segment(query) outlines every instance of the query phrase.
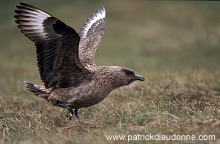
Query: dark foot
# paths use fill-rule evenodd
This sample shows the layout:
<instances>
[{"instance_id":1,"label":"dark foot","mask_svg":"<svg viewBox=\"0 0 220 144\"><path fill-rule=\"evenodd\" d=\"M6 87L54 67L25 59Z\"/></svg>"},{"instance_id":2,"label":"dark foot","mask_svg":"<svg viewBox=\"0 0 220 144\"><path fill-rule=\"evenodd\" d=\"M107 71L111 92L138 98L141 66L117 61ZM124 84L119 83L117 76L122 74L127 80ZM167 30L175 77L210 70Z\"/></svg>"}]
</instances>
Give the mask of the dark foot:
<instances>
[{"instance_id":1,"label":"dark foot","mask_svg":"<svg viewBox=\"0 0 220 144\"><path fill-rule=\"evenodd\" d=\"M66 115L66 116L70 121L72 119L73 115L73 109L70 113L70 110Z\"/></svg>"},{"instance_id":2,"label":"dark foot","mask_svg":"<svg viewBox=\"0 0 220 144\"><path fill-rule=\"evenodd\" d=\"M74 113L77 119L79 119L78 112L78 108L76 108L73 113L73 111L67 113L66 117L70 119L72 118L73 114Z\"/></svg>"},{"instance_id":3,"label":"dark foot","mask_svg":"<svg viewBox=\"0 0 220 144\"><path fill-rule=\"evenodd\" d=\"M76 117L77 118L79 119L78 112L78 108L75 109L73 113L73 111L72 107L64 104L62 103L58 100L54 100L53 103L54 105L64 108L68 109L69 112L67 113L66 117L69 119L71 119L73 115L74 113Z\"/></svg>"},{"instance_id":4,"label":"dark foot","mask_svg":"<svg viewBox=\"0 0 220 144\"><path fill-rule=\"evenodd\" d=\"M66 105L62 103L58 100L54 100L53 103L54 105L64 108L68 109L69 112L68 113L66 116L68 119L71 119L74 113L75 113L76 116L76 112L74 111L73 113L73 110L71 106ZM78 114L76 117L78 118Z\"/></svg>"}]
</instances>

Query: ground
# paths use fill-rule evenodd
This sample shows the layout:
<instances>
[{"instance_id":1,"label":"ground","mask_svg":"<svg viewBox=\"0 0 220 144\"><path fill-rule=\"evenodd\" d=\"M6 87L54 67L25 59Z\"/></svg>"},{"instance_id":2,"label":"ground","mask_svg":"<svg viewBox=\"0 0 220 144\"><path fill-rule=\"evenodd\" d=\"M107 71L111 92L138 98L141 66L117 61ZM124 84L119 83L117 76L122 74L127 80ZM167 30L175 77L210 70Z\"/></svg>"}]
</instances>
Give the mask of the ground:
<instances>
[{"instance_id":1,"label":"ground","mask_svg":"<svg viewBox=\"0 0 220 144\"><path fill-rule=\"evenodd\" d=\"M47 143L88 143L92 144L101 143L128 143L128 136L133 139L129 143L188 143L192 144L199 143L220 144L220 30L219 2L191 2L169 1L165 2L141 1L106 1L102 2L96 1L91 2L86 0L75 2L67 0L55 3L51 0L39 2L27 2L39 7L55 16L74 28L78 31L89 15L96 9L103 5L106 9L107 15L105 34L104 38L98 49L95 62L99 65L118 65L130 68L146 78L145 82L136 82L129 86L115 90L103 101L97 105L79 110L80 119L67 120L65 116L66 110L51 105L44 100L37 97L25 89L23 81L29 81L35 83L41 83L37 69L35 51L33 43L20 34L12 16L17 1L0 1L0 35L1 41L0 52L0 143ZM206 140L158 141L154 140L149 141L141 139L140 135L151 135L194 135L198 138L201 134ZM126 136L125 140L107 140L107 136ZM211 140L213 135L216 140Z\"/></svg>"}]
</instances>

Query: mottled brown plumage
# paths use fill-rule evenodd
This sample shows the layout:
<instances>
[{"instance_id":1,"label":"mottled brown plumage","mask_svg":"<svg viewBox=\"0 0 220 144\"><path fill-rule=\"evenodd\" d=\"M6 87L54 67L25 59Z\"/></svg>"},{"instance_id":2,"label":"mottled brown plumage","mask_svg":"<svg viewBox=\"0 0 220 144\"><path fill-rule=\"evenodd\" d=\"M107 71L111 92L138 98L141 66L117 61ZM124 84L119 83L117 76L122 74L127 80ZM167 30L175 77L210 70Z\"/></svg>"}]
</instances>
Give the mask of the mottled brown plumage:
<instances>
[{"instance_id":1,"label":"mottled brown plumage","mask_svg":"<svg viewBox=\"0 0 220 144\"><path fill-rule=\"evenodd\" d=\"M35 94L35 95L43 98L55 105L69 110L70 114L74 114L72 109L75 109L75 114L78 118L77 110L80 108L91 106L100 102L113 90L122 86L128 85L137 80L143 81L144 77L136 74L130 69L117 66L96 66L94 58L96 50L104 34L105 14L105 9L102 7L92 14L87 20L81 29L79 33L56 18L37 8L24 3L20 3L15 7L17 7L15 18L19 28L24 35L34 42L36 47L37 61L40 77L44 85L33 84L29 82L25 82L27 89Z\"/></svg>"}]
</instances>

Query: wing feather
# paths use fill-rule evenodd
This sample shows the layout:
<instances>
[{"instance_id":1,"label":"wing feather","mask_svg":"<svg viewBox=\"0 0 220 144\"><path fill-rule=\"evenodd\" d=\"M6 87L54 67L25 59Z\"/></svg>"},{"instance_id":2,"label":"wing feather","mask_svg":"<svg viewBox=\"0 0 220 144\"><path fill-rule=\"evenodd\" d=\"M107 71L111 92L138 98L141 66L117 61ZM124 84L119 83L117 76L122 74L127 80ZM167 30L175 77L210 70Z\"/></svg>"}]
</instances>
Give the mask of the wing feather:
<instances>
[{"instance_id":1,"label":"wing feather","mask_svg":"<svg viewBox=\"0 0 220 144\"><path fill-rule=\"evenodd\" d=\"M81 61L88 69L92 69L95 65L94 57L95 55L96 50L104 34L105 16L106 14L105 9L106 8L102 7L101 8L95 11L87 20L84 24L79 33L80 39L79 52L79 56Z\"/></svg>"},{"instance_id":2,"label":"wing feather","mask_svg":"<svg viewBox=\"0 0 220 144\"><path fill-rule=\"evenodd\" d=\"M78 49L80 38L76 31L59 20L45 12L37 8L27 4L23 3L19 3L15 12L18 15L14 15L15 21L18 25L18 27L24 35L35 43L36 48L38 68L42 82L43 82L46 88L57 87L62 87L62 88L74 86L78 86L83 80L88 79L86 76L89 72L84 66L81 62L79 58Z\"/></svg>"}]
</instances>

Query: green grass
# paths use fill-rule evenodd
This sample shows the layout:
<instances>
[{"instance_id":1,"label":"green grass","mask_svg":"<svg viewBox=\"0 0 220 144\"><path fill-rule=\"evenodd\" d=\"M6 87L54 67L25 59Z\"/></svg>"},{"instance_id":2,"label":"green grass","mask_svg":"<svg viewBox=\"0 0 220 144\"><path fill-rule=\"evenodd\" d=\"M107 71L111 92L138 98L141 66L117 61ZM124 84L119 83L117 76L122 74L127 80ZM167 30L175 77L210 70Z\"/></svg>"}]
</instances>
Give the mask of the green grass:
<instances>
[{"instance_id":1,"label":"green grass","mask_svg":"<svg viewBox=\"0 0 220 144\"><path fill-rule=\"evenodd\" d=\"M0 143L37 143L41 144L64 143L88 143L92 144L101 143L127 143L127 141L107 141L105 136L110 134L117 135L158 134L215 135L216 141L150 141L148 143L207 143L220 143L220 31L219 2L175 2L171 1L163 2L133 1L98 1L92 2L84 0L80 1L73 1L67 0L55 3L51 0L39 2L28 2L40 7L73 27L78 31L87 17L96 9L102 5L106 7L107 13L106 29L104 38L98 49L95 62L99 65L119 65L131 68L146 78L146 82L136 82L129 86L115 90L103 101L97 105L79 110L80 120L69 120L65 118L66 111L60 108L52 106L44 100L34 96L24 88L23 81L27 80L34 83L41 83L36 66L34 45L22 35L17 28L12 17L16 1L0 2L0 70ZM131 141L131 143L144 143L149 141L141 141Z\"/></svg>"}]
</instances>

